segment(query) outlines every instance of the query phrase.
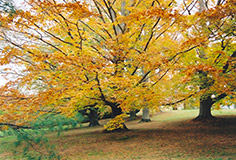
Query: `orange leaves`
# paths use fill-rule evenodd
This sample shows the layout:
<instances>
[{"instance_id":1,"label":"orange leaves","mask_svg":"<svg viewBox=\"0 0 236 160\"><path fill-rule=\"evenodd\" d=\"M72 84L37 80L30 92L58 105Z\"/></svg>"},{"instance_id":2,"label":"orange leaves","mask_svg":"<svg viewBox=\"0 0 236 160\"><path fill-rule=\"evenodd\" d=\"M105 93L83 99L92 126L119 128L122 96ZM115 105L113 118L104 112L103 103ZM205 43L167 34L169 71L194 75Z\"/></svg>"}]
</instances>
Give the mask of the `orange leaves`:
<instances>
[{"instance_id":1,"label":"orange leaves","mask_svg":"<svg viewBox=\"0 0 236 160\"><path fill-rule=\"evenodd\" d=\"M195 74L200 71L212 73L214 73L222 71L223 70L218 70L212 66L204 65L193 65L195 66L190 66L186 69L185 73L187 73L185 74L189 76Z\"/></svg>"},{"instance_id":2,"label":"orange leaves","mask_svg":"<svg viewBox=\"0 0 236 160\"><path fill-rule=\"evenodd\" d=\"M34 7L31 8L31 11L34 10L37 12L45 12L53 15L55 13L60 14L57 16L61 16L62 19L64 14L65 18L76 19L76 20L91 16L93 13L89 11L89 10L86 4L84 3L79 2L79 1L74 3L70 2L64 3L65 2L47 1L36 1L32 0L28 3L30 4Z\"/></svg>"},{"instance_id":3,"label":"orange leaves","mask_svg":"<svg viewBox=\"0 0 236 160\"><path fill-rule=\"evenodd\" d=\"M121 22L122 21L126 21L128 23L126 24L133 23L141 24L143 23L147 23L149 20L156 21L159 19L168 20L174 19L178 17L178 15L177 13L173 13L172 10L164 9L163 9L159 7L151 7L147 9L139 9L135 8L131 9L131 13L127 16L120 17Z\"/></svg>"},{"instance_id":4,"label":"orange leaves","mask_svg":"<svg viewBox=\"0 0 236 160\"><path fill-rule=\"evenodd\" d=\"M220 80L219 74L226 62L230 64L229 71L233 69L234 61L228 61L229 57L228 50L232 50L233 46L226 46L227 51L222 51L221 46L230 45L234 42L226 37L223 42L210 43L228 34L223 34L220 29L209 30L208 26L213 27L219 22L209 21L215 19L211 16L216 16L219 10L226 15L230 12L226 6L222 6L216 9L208 16L203 14L190 16L182 15L176 11L178 5L174 6L170 1L138 1L134 2L114 1L114 3L104 0L91 1L90 3L44 0L30 0L29 11L17 11L17 14L10 18L5 15L1 15L2 26L1 39L6 41L6 47L2 50L1 65L12 63L25 66L23 72L16 81L9 83L2 91L15 100L4 98L0 99L7 114L17 115L14 120L20 123L27 122L44 113L40 111L54 111L71 116L85 105L97 103L101 105L116 104L125 112L137 108L149 107L154 108L173 98L177 99L184 95L190 95L181 92L191 92L182 85L193 85L198 83L189 84L191 79L195 73L201 71L206 72L216 80ZM233 84L233 75L215 83L223 89L227 81ZM120 116L110 125L112 129L120 127L123 122ZM181 83L182 77L186 77L185 84ZM209 36L216 31L215 39ZM28 118L21 120L23 113ZM231 32L226 26L221 28ZM228 21L224 23L229 24L234 21ZM199 86L194 86L194 91ZM9 120L14 118L7 116ZM218 54L222 56L217 58Z\"/></svg>"},{"instance_id":5,"label":"orange leaves","mask_svg":"<svg viewBox=\"0 0 236 160\"><path fill-rule=\"evenodd\" d=\"M187 48L189 48L193 46L193 45L196 46L200 46L207 43L208 42L208 38L206 37L193 37L195 38L190 38L185 41L182 45L182 47L181 45L182 49Z\"/></svg>"},{"instance_id":6,"label":"orange leaves","mask_svg":"<svg viewBox=\"0 0 236 160\"><path fill-rule=\"evenodd\" d=\"M235 0L229 0L225 3L220 5L218 5L214 8L212 8L203 12L202 14L201 12L201 16L209 19L214 21L218 21L228 16L234 15L236 12L236 11L235 7L234 7L236 3L235 4Z\"/></svg>"}]
</instances>

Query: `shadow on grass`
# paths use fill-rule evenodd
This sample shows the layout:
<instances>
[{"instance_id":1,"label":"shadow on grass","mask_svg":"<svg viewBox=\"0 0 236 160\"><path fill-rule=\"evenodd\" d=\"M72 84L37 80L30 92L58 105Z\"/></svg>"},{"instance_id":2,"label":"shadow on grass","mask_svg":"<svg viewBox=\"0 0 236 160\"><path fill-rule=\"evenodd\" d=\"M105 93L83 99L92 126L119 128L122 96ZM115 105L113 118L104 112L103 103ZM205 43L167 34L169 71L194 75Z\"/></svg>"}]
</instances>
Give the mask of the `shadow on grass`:
<instances>
[{"instance_id":1,"label":"shadow on grass","mask_svg":"<svg viewBox=\"0 0 236 160\"><path fill-rule=\"evenodd\" d=\"M164 122L157 119L149 123L141 124L134 121L127 123L130 130L126 132L110 133L102 133L103 127L87 128L71 130L62 134L62 135L58 137L50 134L51 143L55 144L56 148L60 155L66 159L86 159L147 159L166 159L209 159L236 159L236 116L230 116L219 116L214 120L206 122L194 122L190 119L186 120L176 120ZM165 117L169 118L170 117L167 113Z\"/></svg>"}]
</instances>

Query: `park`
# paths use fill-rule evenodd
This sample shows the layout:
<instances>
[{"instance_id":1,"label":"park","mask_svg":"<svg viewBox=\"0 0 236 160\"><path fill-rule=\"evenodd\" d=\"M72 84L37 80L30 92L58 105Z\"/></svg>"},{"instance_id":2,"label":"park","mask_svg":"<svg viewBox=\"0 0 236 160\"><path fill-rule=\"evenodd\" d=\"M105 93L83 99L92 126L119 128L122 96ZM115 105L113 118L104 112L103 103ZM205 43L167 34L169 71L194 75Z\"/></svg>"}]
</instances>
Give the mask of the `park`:
<instances>
[{"instance_id":1,"label":"park","mask_svg":"<svg viewBox=\"0 0 236 160\"><path fill-rule=\"evenodd\" d=\"M235 124L236 122L236 110L223 110L213 111L213 113L219 120L205 123L195 122L191 120L197 115L197 110L179 110L175 111L162 112L152 116L151 115L152 121L147 123L139 123L140 119L128 122L127 125L130 130L125 132L103 133L103 129L102 124L105 124L109 120L101 120L101 126L95 127L88 127L88 123L86 123L81 126L63 132L62 135L58 136L57 132L48 134L51 143L55 145L57 151L61 156L62 159L69 160L90 160L95 159L108 160L123 159L127 160L134 159L134 160L139 159L150 160L154 159L161 160L171 159L208 160L232 160L236 158L236 148L235 144L236 138L235 134L236 128ZM13 137L9 136L1 139L1 143L5 142L5 145L1 145L0 150L0 159L25 159L19 156L12 155L10 151L15 149L13 144L8 142L14 141Z\"/></svg>"},{"instance_id":2,"label":"park","mask_svg":"<svg viewBox=\"0 0 236 160\"><path fill-rule=\"evenodd\" d=\"M235 18L236 10L236 0L91 0L0 0L0 159L43 159L73 159L128 159L202 159L227 160L236 159L236 112L235 108L236 100L236 22Z\"/></svg>"}]
</instances>

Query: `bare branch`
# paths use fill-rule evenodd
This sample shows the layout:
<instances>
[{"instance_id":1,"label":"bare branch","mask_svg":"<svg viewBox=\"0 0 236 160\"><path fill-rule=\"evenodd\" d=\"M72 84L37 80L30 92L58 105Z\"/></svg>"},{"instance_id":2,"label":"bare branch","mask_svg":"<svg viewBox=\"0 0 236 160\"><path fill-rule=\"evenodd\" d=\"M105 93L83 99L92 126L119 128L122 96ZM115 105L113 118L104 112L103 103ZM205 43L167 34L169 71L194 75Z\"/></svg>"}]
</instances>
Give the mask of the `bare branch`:
<instances>
[{"instance_id":1,"label":"bare branch","mask_svg":"<svg viewBox=\"0 0 236 160\"><path fill-rule=\"evenodd\" d=\"M19 128L26 129L34 129L32 127L28 126L22 126L9 123L0 123L0 126L4 126L3 125L15 128L16 129L21 129Z\"/></svg>"}]
</instances>

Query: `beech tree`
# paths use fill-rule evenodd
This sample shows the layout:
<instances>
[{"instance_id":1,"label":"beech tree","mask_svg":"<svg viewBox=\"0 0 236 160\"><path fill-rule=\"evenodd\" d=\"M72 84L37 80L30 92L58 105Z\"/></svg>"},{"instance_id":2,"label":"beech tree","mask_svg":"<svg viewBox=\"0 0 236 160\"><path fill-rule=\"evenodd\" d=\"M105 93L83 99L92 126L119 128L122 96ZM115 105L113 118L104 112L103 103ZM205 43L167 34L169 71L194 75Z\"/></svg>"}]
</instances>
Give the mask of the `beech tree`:
<instances>
[{"instance_id":1,"label":"beech tree","mask_svg":"<svg viewBox=\"0 0 236 160\"><path fill-rule=\"evenodd\" d=\"M123 120L124 114L133 110L144 108L154 109L162 105L170 105L184 100L193 96L206 95L218 85L222 86L224 82L230 80L234 84L232 80L234 73L233 61L224 52L231 53L227 49L223 51L216 64L226 68L225 75L229 75L221 82L218 74L220 69L212 65L208 66L211 59L195 57L200 53L209 52L214 57L217 45L203 25L202 18L206 18L205 24L210 23L210 29L216 23L211 16L204 12L190 16L186 14L191 12L192 3L184 4L182 9L176 1L158 1L154 0L138 1L114 1L106 0L80 1L28 0L26 10L16 10L12 16L1 12L1 30L0 35L2 52L0 61L1 65L11 64L15 68L5 68L4 75L14 74L17 78L8 82L5 86L1 87L0 101L2 114L0 116L1 125L15 126L29 128L29 122L45 114L52 113L62 114L71 117L79 110L83 110L85 106L92 106L96 108L109 107L114 119L106 126L107 130L122 129L126 128ZM200 87L200 92L198 88L203 79L199 77L197 85L193 83L195 77L202 75L197 68L207 72L207 77L216 79L214 83L206 82L210 87ZM229 6L234 1L228 1L215 10L230 13ZM194 85L193 89L189 90L184 87ZM230 20L229 14L221 14ZM223 88L217 94L224 95ZM213 33L222 32L219 28ZM234 25L228 20L227 24ZM233 41L228 47L232 47ZM226 84L230 88L234 86ZM183 81L185 85L180 85ZM217 13L213 12L215 17ZM199 64L195 64L196 60ZM223 83L216 83L218 81Z\"/></svg>"},{"instance_id":2,"label":"beech tree","mask_svg":"<svg viewBox=\"0 0 236 160\"><path fill-rule=\"evenodd\" d=\"M235 17L235 1L222 1L220 0L215 3L213 1L209 1L199 0L199 12L194 13L193 23L190 28L189 33L186 34L186 38L190 39L194 39L203 38L201 44L194 50L190 51L190 53L186 60L187 64L186 77L186 81L190 82L192 83L184 83L199 88L199 92L196 96L200 96L200 108L198 117L194 120L204 120L213 118L211 111L212 105L228 96L230 96L231 101L234 101L236 85L235 72L236 67L235 64L236 60L235 39L236 28ZM189 12L190 16L192 16L190 10ZM192 76L190 79L189 75Z\"/></svg>"},{"instance_id":3,"label":"beech tree","mask_svg":"<svg viewBox=\"0 0 236 160\"><path fill-rule=\"evenodd\" d=\"M176 25L177 19L183 15L177 11L174 11L175 3L171 1L160 2L156 1L90 1L89 3L72 1L52 1L48 0L38 1L31 0L27 2L30 9L22 10L17 10L13 16L1 14L1 40L4 41L1 60L1 65L10 64L14 64L14 66L23 66L23 71L16 73L18 77L15 81L11 81L1 88L1 110L5 112L1 117L1 121L5 124L23 125L39 116L51 112L55 112L69 116L73 116L78 109L83 109L83 106L97 104L97 107L110 106L114 118L120 114L131 111L129 109L139 109L144 107L153 108L167 101L166 95L161 92L166 92L168 83L172 83L169 74L176 69L173 67L179 59L178 57L170 58L179 52L184 52L187 48L182 47L178 37L178 33ZM11 68L6 68L5 72L9 74L13 72ZM146 82L148 78L150 82Z\"/></svg>"}]
</instances>

